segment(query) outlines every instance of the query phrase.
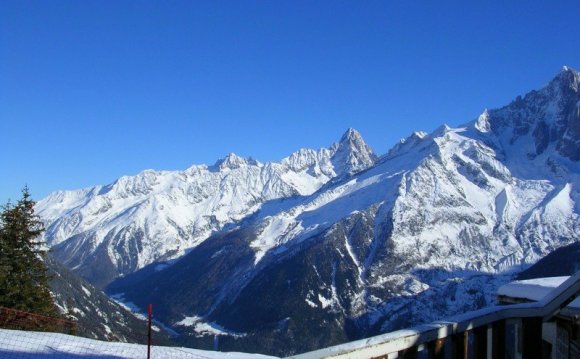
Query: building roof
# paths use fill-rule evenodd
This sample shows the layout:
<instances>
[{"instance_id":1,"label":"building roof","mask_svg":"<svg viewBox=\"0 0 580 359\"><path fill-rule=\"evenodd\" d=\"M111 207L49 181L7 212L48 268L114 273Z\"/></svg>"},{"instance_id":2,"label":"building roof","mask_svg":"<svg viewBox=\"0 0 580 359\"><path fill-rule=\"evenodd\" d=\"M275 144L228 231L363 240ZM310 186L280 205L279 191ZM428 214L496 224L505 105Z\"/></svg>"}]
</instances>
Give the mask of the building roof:
<instances>
[{"instance_id":1,"label":"building roof","mask_svg":"<svg viewBox=\"0 0 580 359\"><path fill-rule=\"evenodd\" d=\"M551 277L514 281L504 285L499 288L497 294L497 296L511 299L515 302L520 301L540 301L553 290L569 278L569 276L563 276L559 277ZM570 316L576 316L580 315L580 297L578 297L562 310L562 314Z\"/></svg>"}]
</instances>

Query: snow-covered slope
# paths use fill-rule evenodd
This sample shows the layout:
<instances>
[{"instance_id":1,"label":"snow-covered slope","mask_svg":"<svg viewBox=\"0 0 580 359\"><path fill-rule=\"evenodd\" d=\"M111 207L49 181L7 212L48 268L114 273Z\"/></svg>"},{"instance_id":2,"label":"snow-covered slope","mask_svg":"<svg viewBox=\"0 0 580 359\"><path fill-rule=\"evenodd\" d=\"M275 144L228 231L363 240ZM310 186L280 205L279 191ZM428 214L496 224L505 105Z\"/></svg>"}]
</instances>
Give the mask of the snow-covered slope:
<instances>
[{"instance_id":1,"label":"snow-covered slope","mask_svg":"<svg viewBox=\"0 0 580 359\"><path fill-rule=\"evenodd\" d=\"M55 260L49 254L44 258L50 278L49 285L55 304L61 315L76 322L75 334L84 337L101 340L136 343L141 342L147 337L147 317L134 313L129 309L115 302L104 293L76 275ZM171 337L172 333L167 332L164 328L153 326L157 345L168 345L172 343Z\"/></svg>"},{"instance_id":2,"label":"snow-covered slope","mask_svg":"<svg viewBox=\"0 0 580 359\"><path fill-rule=\"evenodd\" d=\"M486 111L475 120L457 128L442 126L431 134L417 133L401 143L366 170L349 177L330 182L312 194L281 202L267 203L240 227L214 235L176 263L143 279L119 281L112 287L138 303L157 301L164 309L162 315L169 324L179 322L188 317L197 317L233 332L248 334L229 343L234 349L244 341L254 350L263 350L281 355L328 345L481 307L494 301L497 287L509 279L509 275L494 276L523 268L557 248L577 241L580 237L580 165L575 147L580 141L580 133L575 132L580 125L578 73L567 67L543 89L533 92L501 109ZM293 337L297 344L290 346L284 340Z\"/></svg>"},{"instance_id":3,"label":"snow-covered slope","mask_svg":"<svg viewBox=\"0 0 580 359\"><path fill-rule=\"evenodd\" d=\"M147 345L101 341L55 333L32 332L0 329L0 358L34 358L38 359L47 358L79 359L83 358L92 359L131 359L147 357ZM153 345L151 349L151 358L176 359L267 359L272 357L255 354L215 352L183 348L166 347Z\"/></svg>"},{"instance_id":4,"label":"snow-covered slope","mask_svg":"<svg viewBox=\"0 0 580 359\"><path fill-rule=\"evenodd\" d=\"M47 224L45 239L52 248L57 258L97 285L103 285L119 275L127 274L154 262L176 258L208 238L210 234L238 221L258 210L263 203L273 200L311 194L332 178L349 176L373 165L376 156L355 130L349 129L338 143L318 151L303 149L277 163L261 163L251 159L242 158L232 153L212 166L200 165L193 166L184 171L145 171L135 176L125 176L108 185L75 191L54 192L37 203L36 211Z\"/></svg>"}]
</instances>

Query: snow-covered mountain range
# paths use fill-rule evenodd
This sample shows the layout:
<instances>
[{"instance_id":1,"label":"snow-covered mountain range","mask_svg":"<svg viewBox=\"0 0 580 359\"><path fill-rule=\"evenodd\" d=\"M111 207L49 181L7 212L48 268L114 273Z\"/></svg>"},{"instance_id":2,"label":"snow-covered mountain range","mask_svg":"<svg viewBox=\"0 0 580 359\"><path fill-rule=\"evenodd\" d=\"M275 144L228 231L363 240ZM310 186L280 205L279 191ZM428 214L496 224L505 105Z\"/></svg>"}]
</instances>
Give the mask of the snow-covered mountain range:
<instances>
[{"instance_id":1,"label":"snow-covered mountain range","mask_svg":"<svg viewBox=\"0 0 580 359\"><path fill-rule=\"evenodd\" d=\"M345 177L374 165L376 156L357 131L349 129L337 144L318 150L302 149L277 163L261 163L252 159L243 158L231 153L211 166L195 165L183 171L157 171L147 170L135 176L125 176L106 186L98 186L81 190L55 192L37 203L36 210L47 224L45 239L60 261L100 287L120 275L128 274L153 262L177 258L229 224L233 224L255 212L268 201L312 194L331 179Z\"/></svg>"},{"instance_id":2,"label":"snow-covered mountain range","mask_svg":"<svg viewBox=\"0 0 580 359\"><path fill-rule=\"evenodd\" d=\"M121 178L112 185L80 191L55 193L38 203L37 211L50 225L45 237L66 264L101 286L126 273L108 288L137 304L157 303L161 319L191 334L189 341L203 343L195 329L201 322L221 328L223 349L252 350L282 355L312 349L481 307L493 302L496 286L509 278L509 272L526 266L558 248L580 240L580 74L567 66L542 89L528 93L500 109L484 111L478 118L454 129L444 125L429 134L417 132L377 158L355 130L349 130L338 144L318 151L301 150L278 163L263 164L231 155L211 167L197 165L183 172L145 172L135 177Z\"/></svg>"}]
</instances>

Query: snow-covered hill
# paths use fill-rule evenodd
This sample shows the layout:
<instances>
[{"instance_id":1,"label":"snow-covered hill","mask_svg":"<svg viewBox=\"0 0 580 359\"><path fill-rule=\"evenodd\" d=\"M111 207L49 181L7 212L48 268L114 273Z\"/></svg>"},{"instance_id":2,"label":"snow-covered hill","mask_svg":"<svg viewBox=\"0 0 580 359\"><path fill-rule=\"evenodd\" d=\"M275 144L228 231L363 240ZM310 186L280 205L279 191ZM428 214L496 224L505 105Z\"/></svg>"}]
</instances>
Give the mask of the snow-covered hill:
<instances>
[{"instance_id":1,"label":"snow-covered hill","mask_svg":"<svg viewBox=\"0 0 580 359\"><path fill-rule=\"evenodd\" d=\"M302 149L279 162L261 163L252 159L242 158L231 153L211 166L195 165L184 171L145 171L135 176L121 177L112 184L75 191L55 192L38 202L36 210L47 224L45 239L62 262L100 287L118 276L132 272L154 262L177 258L229 224L233 224L258 210L264 202L310 194L335 177L342 178L372 166L376 157L359 133L350 128L337 144L318 150Z\"/></svg>"},{"instance_id":2,"label":"snow-covered hill","mask_svg":"<svg viewBox=\"0 0 580 359\"><path fill-rule=\"evenodd\" d=\"M580 237L580 165L575 147L580 141L580 95L578 91L578 73L567 67L543 89L533 92L501 109L486 111L475 120L457 128L442 126L431 134L415 133L367 169L350 177L330 182L312 194L280 202L268 202L240 227L216 234L171 266L141 277L137 274L115 282L110 289L124 292L127 299L143 304L155 300L163 309L161 315L167 323L183 323L184 318L196 318L234 333L245 333L242 338L222 339L220 344L229 349L260 350L281 355L324 346L443 317L492 304L498 286L509 279L512 271L523 268L559 247L578 241Z\"/></svg>"}]
</instances>

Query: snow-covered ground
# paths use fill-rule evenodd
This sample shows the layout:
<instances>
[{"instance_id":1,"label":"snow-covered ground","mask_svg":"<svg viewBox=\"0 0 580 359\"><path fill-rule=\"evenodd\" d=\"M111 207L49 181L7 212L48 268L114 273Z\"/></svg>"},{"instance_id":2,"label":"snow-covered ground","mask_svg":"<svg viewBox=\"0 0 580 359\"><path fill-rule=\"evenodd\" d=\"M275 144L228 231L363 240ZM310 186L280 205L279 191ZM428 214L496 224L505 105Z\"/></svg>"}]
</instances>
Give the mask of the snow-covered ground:
<instances>
[{"instance_id":1,"label":"snow-covered ground","mask_svg":"<svg viewBox=\"0 0 580 359\"><path fill-rule=\"evenodd\" d=\"M147 345L100 341L57 333L32 332L0 329L0 358L7 359L45 358L60 359L86 359L90 358L124 359L147 358ZM182 358L187 359L216 359L220 358L231 359L264 359L272 357L256 354L215 352L173 347L159 347L153 346L151 350L151 358L160 359Z\"/></svg>"},{"instance_id":2,"label":"snow-covered ground","mask_svg":"<svg viewBox=\"0 0 580 359\"><path fill-rule=\"evenodd\" d=\"M194 332L198 334L208 335L229 335L235 337L242 337L246 335L243 333L237 333L229 331L216 323L208 323L203 321L203 318L196 316L186 317L182 320L175 323L175 326L188 327L192 327Z\"/></svg>"}]
</instances>

